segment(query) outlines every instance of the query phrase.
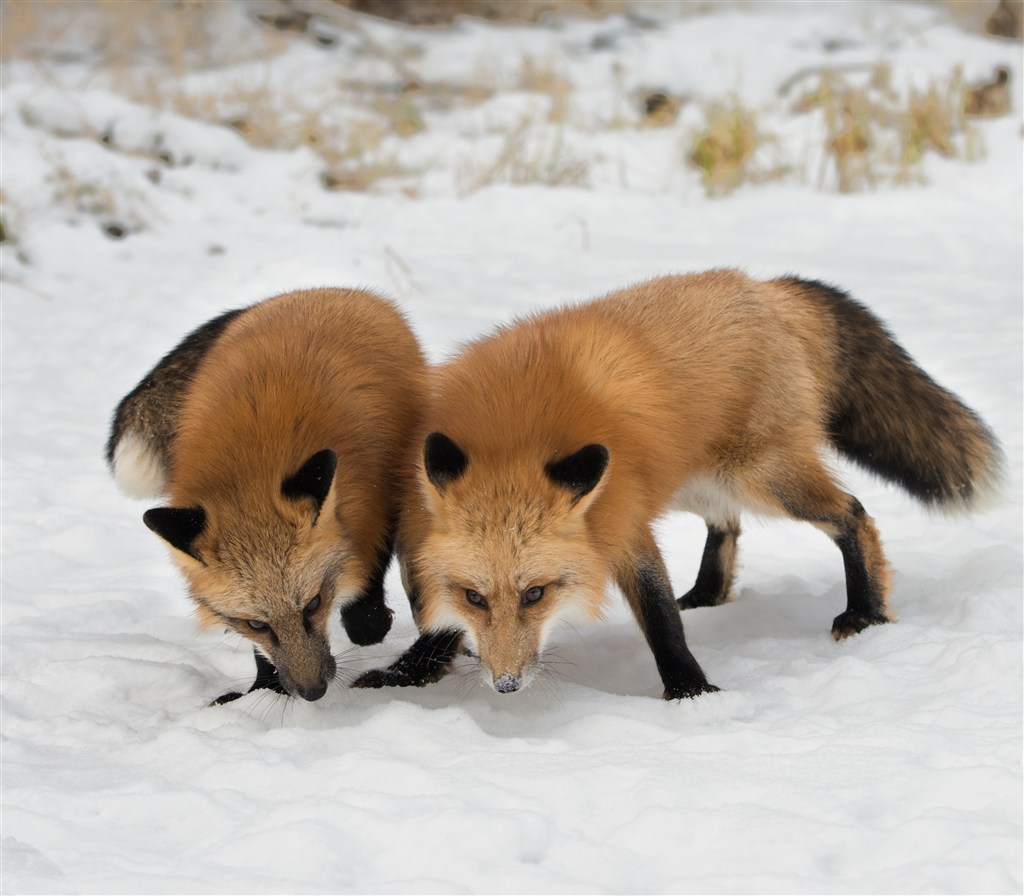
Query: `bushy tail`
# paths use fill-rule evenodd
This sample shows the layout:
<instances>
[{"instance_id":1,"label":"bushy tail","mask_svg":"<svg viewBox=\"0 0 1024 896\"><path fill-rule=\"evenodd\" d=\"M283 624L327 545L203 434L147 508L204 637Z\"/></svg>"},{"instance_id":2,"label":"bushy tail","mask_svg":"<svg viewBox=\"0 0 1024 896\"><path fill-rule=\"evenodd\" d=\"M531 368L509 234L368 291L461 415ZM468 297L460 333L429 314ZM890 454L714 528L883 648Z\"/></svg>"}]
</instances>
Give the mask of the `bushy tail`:
<instances>
[{"instance_id":1,"label":"bushy tail","mask_svg":"<svg viewBox=\"0 0 1024 896\"><path fill-rule=\"evenodd\" d=\"M792 284L823 306L834 320L836 329L836 381L832 390L828 430L832 443L844 456L902 488L928 506L945 511L970 510L998 490L1004 466L1004 456L994 435L974 412L924 372L871 312L841 291L814 281L790 280Z\"/></svg>"},{"instance_id":2,"label":"bushy tail","mask_svg":"<svg viewBox=\"0 0 1024 896\"><path fill-rule=\"evenodd\" d=\"M118 405L114 413L106 449L106 458L118 486L128 495L134 497L161 497L166 491L171 448L185 394L200 363L225 328L242 311L233 309L205 323L187 336L158 363Z\"/></svg>"}]
</instances>

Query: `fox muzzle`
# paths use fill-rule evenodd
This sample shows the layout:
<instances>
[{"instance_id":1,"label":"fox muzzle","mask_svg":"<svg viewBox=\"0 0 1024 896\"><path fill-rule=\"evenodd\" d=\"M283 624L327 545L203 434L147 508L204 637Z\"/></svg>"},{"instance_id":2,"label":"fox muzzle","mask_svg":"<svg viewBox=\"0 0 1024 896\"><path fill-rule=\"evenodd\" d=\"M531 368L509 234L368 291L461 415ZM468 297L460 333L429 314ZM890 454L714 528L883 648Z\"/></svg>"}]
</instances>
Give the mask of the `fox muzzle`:
<instances>
[{"instance_id":1,"label":"fox muzzle","mask_svg":"<svg viewBox=\"0 0 1024 896\"><path fill-rule=\"evenodd\" d=\"M493 684L496 691L503 694L518 691L522 685L522 679L518 676L514 676L508 673L505 673L495 678Z\"/></svg>"},{"instance_id":2,"label":"fox muzzle","mask_svg":"<svg viewBox=\"0 0 1024 896\"><path fill-rule=\"evenodd\" d=\"M288 694L311 702L318 700L326 693L329 683L333 679L336 669L336 665L333 656L329 656L326 661L319 677L310 683L301 684L292 679L286 672L279 670L281 684Z\"/></svg>"}]
</instances>

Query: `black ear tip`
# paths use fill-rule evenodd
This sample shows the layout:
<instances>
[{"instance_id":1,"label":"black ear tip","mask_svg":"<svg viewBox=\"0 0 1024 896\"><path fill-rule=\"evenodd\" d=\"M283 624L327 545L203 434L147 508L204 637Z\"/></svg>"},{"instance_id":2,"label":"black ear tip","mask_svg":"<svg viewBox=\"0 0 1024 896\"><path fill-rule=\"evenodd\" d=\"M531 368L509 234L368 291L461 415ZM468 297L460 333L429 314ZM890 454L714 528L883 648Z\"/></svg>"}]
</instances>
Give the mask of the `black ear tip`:
<instances>
[{"instance_id":1,"label":"black ear tip","mask_svg":"<svg viewBox=\"0 0 1024 896\"><path fill-rule=\"evenodd\" d=\"M595 443L587 445L570 458L576 475L591 483L587 491L594 487L603 475L610 461L610 453L604 445Z\"/></svg>"},{"instance_id":2,"label":"black ear tip","mask_svg":"<svg viewBox=\"0 0 1024 896\"><path fill-rule=\"evenodd\" d=\"M195 539L202 533L206 526L206 516L202 507L175 508L171 507L160 507L150 509L143 514L143 523L151 530L177 549L196 558L200 559L193 546Z\"/></svg>"},{"instance_id":3,"label":"black ear tip","mask_svg":"<svg viewBox=\"0 0 1024 896\"><path fill-rule=\"evenodd\" d=\"M327 448L319 451L312 455L305 463L302 467L311 469L318 473L331 476L332 478L337 465L337 454L332 448Z\"/></svg>"},{"instance_id":4,"label":"black ear tip","mask_svg":"<svg viewBox=\"0 0 1024 896\"><path fill-rule=\"evenodd\" d=\"M431 432L424 441L424 464L428 478L439 490L462 475L468 465L468 458L452 439L440 432Z\"/></svg>"},{"instance_id":5,"label":"black ear tip","mask_svg":"<svg viewBox=\"0 0 1024 896\"><path fill-rule=\"evenodd\" d=\"M318 513L329 492L337 467L337 454L333 449L328 448L317 452L309 457L298 471L285 479L282 484L282 494L291 499L312 498L317 508Z\"/></svg>"},{"instance_id":6,"label":"black ear tip","mask_svg":"<svg viewBox=\"0 0 1024 896\"><path fill-rule=\"evenodd\" d=\"M459 451L458 447L449 437L442 433L434 431L427 435L424 444L425 452L429 454L435 454L443 452Z\"/></svg>"},{"instance_id":7,"label":"black ear tip","mask_svg":"<svg viewBox=\"0 0 1024 896\"><path fill-rule=\"evenodd\" d=\"M180 529L193 529L197 534L205 525L205 511L200 507L181 508L165 507L158 507L147 510L143 515L143 522L152 531L163 536L168 526L174 526Z\"/></svg>"},{"instance_id":8,"label":"black ear tip","mask_svg":"<svg viewBox=\"0 0 1024 896\"><path fill-rule=\"evenodd\" d=\"M594 489L604 474L610 460L610 453L604 445L594 443L585 446L571 455L548 464L545 469L548 476L554 483L569 490L574 495L574 503Z\"/></svg>"},{"instance_id":9,"label":"black ear tip","mask_svg":"<svg viewBox=\"0 0 1024 896\"><path fill-rule=\"evenodd\" d=\"M602 472L606 467L610 459L610 454L608 450L604 445L598 444L590 444L581 449L580 455L585 455L588 460L596 466L599 466Z\"/></svg>"}]
</instances>

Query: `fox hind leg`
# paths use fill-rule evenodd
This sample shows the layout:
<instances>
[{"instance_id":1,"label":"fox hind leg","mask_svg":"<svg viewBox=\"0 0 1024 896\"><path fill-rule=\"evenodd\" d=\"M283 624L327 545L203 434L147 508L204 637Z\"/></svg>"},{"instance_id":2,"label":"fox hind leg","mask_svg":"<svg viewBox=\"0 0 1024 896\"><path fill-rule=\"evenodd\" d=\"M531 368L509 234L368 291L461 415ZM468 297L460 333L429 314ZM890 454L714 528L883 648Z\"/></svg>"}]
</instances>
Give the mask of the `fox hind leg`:
<instances>
[{"instance_id":1,"label":"fox hind leg","mask_svg":"<svg viewBox=\"0 0 1024 896\"><path fill-rule=\"evenodd\" d=\"M856 498L851 497L848 515L839 523L839 533L833 538L842 553L847 583L847 609L834 619L832 630L833 637L838 640L859 632L868 626L891 621L887 609L887 599L890 588L891 573L882 551L881 544L874 522Z\"/></svg>"},{"instance_id":2,"label":"fox hind leg","mask_svg":"<svg viewBox=\"0 0 1024 896\"><path fill-rule=\"evenodd\" d=\"M791 476L773 485L771 493L777 503L793 518L811 523L826 533L838 547L843 557L847 595L847 607L833 621L832 634L836 641L857 633L869 626L890 622L887 603L891 582L891 574L874 522L857 499L841 490L824 467L805 463L800 465L800 478Z\"/></svg>"},{"instance_id":3,"label":"fox hind leg","mask_svg":"<svg viewBox=\"0 0 1024 896\"><path fill-rule=\"evenodd\" d=\"M737 540L740 532L738 520L722 523L707 522L707 537L695 585L676 602L680 609L715 606L728 601L734 577L737 551Z\"/></svg>"}]
</instances>

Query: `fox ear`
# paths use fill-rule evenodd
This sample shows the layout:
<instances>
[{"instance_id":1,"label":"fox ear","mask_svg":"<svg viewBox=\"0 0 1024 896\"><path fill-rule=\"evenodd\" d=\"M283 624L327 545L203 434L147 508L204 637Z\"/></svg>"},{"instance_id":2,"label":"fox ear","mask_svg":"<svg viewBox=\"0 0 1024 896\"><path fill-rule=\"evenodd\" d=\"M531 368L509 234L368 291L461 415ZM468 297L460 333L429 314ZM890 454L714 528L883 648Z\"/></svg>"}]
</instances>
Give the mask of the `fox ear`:
<instances>
[{"instance_id":1,"label":"fox ear","mask_svg":"<svg viewBox=\"0 0 1024 896\"><path fill-rule=\"evenodd\" d=\"M602 478L608 465L610 456L608 450L601 444L589 444L573 454L559 460L546 464L545 471L548 477L557 485L572 492L574 505L594 490Z\"/></svg>"},{"instance_id":2,"label":"fox ear","mask_svg":"<svg viewBox=\"0 0 1024 896\"><path fill-rule=\"evenodd\" d=\"M292 499L312 498L316 508L316 516L318 516L332 484L337 465L337 455L332 449L325 449L312 455L297 472L285 479L282 484L282 494L286 497Z\"/></svg>"},{"instance_id":3,"label":"fox ear","mask_svg":"<svg viewBox=\"0 0 1024 896\"><path fill-rule=\"evenodd\" d=\"M452 482L461 477L468 465L468 458L452 440L440 432L432 432L424 441L424 463L427 476L429 480L439 492Z\"/></svg>"},{"instance_id":4,"label":"fox ear","mask_svg":"<svg viewBox=\"0 0 1024 896\"><path fill-rule=\"evenodd\" d=\"M145 525L175 548L200 562L204 562L194 547L194 542L206 527L205 511L200 507L180 508L160 507L147 510L142 517Z\"/></svg>"}]
</instances>

